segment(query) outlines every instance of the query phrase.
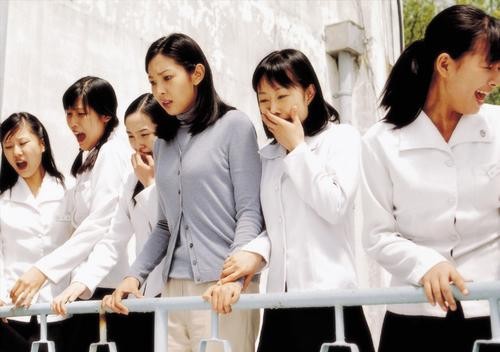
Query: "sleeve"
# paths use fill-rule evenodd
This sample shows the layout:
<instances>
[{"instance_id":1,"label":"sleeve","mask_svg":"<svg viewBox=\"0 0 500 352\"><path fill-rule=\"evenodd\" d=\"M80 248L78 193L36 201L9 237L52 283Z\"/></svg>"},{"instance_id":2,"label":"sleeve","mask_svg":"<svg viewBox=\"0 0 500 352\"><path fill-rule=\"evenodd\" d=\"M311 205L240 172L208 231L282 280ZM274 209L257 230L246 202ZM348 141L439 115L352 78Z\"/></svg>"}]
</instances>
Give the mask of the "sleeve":
<instances>
[{"instance_id":1,"label":"sleeve","mask_svg":"<svg viewBox=\"0 0 500 352\"><path fill-rule=\"evenodd\" d=\"M135 196L136 203L135 207L139 210L141 210L143 214L147 217L148 222L152 228L155 226L158 220L158 208L156 208L156 211L151 211L152 205L157 204L158 200L157 194L157 190L155 184L155 182L144 189L139 193Z\"/></svg>"},{"instance_id":2,"label":"sleeve","mask_svg":"<svg viewBox=\"0 0 500 352\"><path fill-rule=\"evenodd\" d=\"M262 214L260 206L260 190L261 164L258 149L256 133L252 123L245 115L241 114L237 119L238 125L230 131L229 160L230 175L233 185L235 202L236 218L236 225L234 241L231 246L231 252L232 252L249 242L258 236L262 230L263 222Z\"/></svg>"},{"instance_id":3,"label":"sleeve","mask_svg":"<svg viewBox=\"0 0 500 352\"><path fill-rule=\"evenodd\" d=\"M393 186L390 175L377 153L364 141L362 155L362 182L361 191L364 217L363 238L363 245L368 254L374 258L378 263L396 277L414 285L419 285L420 280L425 273L436 264L447 260L442 255L430 248L418 245L406 238L397 231L397 224L393 212Z\"/></svg>"},{"instance_id":4,"label":"sleeve","mask_svg":"<svg viewBox=\"0 0 500 352\"><path fill-rule=\"evenodd\" d=\"M322 218L330 223L335 224L344 220L346 212L352 207L360 176L359 173L360 137L358 132L352 127L343 126L339 133L332 135L328 129L324 138L318 147L327 149L326 159L323 153L319 154L312 151L304 141L284 158L285 171L295 186L301 199L313 209Z\"/></svg>"},{"instance_id":5,"label":"sleeve","mask_svg":"<svg viewBox=\"0 0 500 352\"><path fill-rule=\"evenodd\" d=\"M133 227L131 223L128 207L128 202L131 195L126 186L122 192L119 201L118 208L111 222L110 230L93 248L88 258L75 272L71 282L79 282L85 285L89 291L79 297L83 299L89 299L99 284L110 272L116 264L121 254L126 252L128 243L133 234Z\"/></svg>"},{"instance_id":6,"label":"sleeve","mask_svg":"<svg viewBox=\"0 0 500 352\"><path fill-rule=\"evenodd\" d=\"M267 265L269 261L271 250L271 243L268 235L266 229L254 239L239 249L241 250L258 254L263 257Z\"/></svg>"},{"instance_id":7,"label":"sleeve","mask_svg":"<svg viewBox=\"0 0 500 352\"><path fill-rule=\"evenodd\" d=\"M1 226L0 229L0 300L6 303L10 302L8 292L7 293L8 288L6 286L4 279L5 275L4 274L4 247L2 234L1 230ZM1 217L1 212L0 215Z\"/></svg>"},{"instance_id":8,"label":"sleeve","mask_svg":"<svg viewBox=\"0 0 500 352\"><path fill-rule=\"evenodd\" d=\"M148 238L143 248L132 265L127 276L131 276L137 278L142 286L149 274L162 260L165 256L167 251L170 239L170 232L163 208L160 199L158 202L158 221L150 236Z\"/></svg>"},{"instance_id":9,"label":"sleeve","mask_svg":"<svg viewBox=\"0 0 500 352\"><path fill-rule=\"evenodd\" d=\"M47 276L50 281L57 283L79 265L87 258L95 244L108 232L113 217L118 207L119 196L126 176L130 173L130 162L125 151L120 149L124 147L120 144L106 144L102 148L91 172L91 198L89 204L90 213L78 226L71 237L61 246L37 262L35 266Z\"/></svg>"}]
</instances>

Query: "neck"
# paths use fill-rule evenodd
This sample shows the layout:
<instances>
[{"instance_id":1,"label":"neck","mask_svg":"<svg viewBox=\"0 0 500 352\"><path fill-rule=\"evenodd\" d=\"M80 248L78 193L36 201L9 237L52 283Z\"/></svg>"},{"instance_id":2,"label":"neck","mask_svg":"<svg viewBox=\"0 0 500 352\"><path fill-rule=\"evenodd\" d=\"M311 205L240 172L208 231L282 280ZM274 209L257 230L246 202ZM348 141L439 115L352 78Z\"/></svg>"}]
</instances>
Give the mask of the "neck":
<instances>
[{"instance_id":1,"label":"neck","mask_svg":"<svg viewBox=\"0 0 500 352\"><path fill-rule=\"evenodd\" d=\"M36 197L41 187L42 182L45 174L45 171L41 166L33 175L28 178L24 179L31 191L34 197L35 196Z\"/></svg>"},{"instance_id":2,"label":"neck","mask_svg":"<svg viewBox=\"0 0 500 352\"><path fill-rule=\"evenodd\" d=\"M429 117L445 140L447 142L449 141L462 115L452 109L450 105L447 103L447 99L440 94L437 88L431 86L424 105L423 110Z\"/></svg>"}]
</instances>

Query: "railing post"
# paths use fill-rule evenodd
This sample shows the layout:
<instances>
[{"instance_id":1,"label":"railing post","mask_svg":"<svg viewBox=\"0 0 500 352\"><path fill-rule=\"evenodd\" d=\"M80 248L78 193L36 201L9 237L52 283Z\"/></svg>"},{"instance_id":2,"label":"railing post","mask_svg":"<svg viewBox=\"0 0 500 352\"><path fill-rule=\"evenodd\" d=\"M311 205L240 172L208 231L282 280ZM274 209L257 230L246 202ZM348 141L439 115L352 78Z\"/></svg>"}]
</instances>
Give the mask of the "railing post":
<instances>
[{"instance_id":1,"label":"railing post","mask_svg":"<svg viewBox=\"0 0 500 352\"><path fill-rule=\"evenodd\" d=\"M109 352L117 352L116 344L113 342L108 342L107 339L107 328L105 312L101 307L99 310L99 342L95 343L92 343L89 348L89 352L97 352L99 346L107 346Z\"/></svg>"},{"instance_id":2,"label":"railing post","mask_svg":"<svg viewBox=\"0 0 500 352\"><path fill-rule=\"evenodd\" d=\"M490 307L491 325L492 339L495 340L500 340L500 317L499 302L498 298L490 298L489 301Z\"/></svg>"},{"instance_id":3,"label":"railing post","mask_svg":"<svg viewBox=\"0 0 500 352\"><path fill-rule=\"evenodd\" d=\"M211 337L207 339L200 340L199 348L199 352L205 352L209 343L218 343L222 344L224 352L232 352L231 347L229 341L225 340L219 338L219 315L216 311L211 311Z\"/></svg>"},{"instance_id":4,"label":"railing post","mask_svg":"<svg viewBox=\"0 0 500 352\"><path fill-rule=\"evenodd\" d=\"M337 306L339 305L335 306L335 325L336 337L335 341L338 342L344 343L345 341L344 319L343 314L343 306Z\"/></svg>"},{"instance_id":5,"label":"railing post","mask_svg":"<svg viewBox=\"0 0 500 352\"><path fill-rule=\"evenodd\" d=\"M47 351L50 352L56 352L55 347L55 343L52 341L48 341L47 338L47 318L45 314L39 315L40 319L40 337L39 341L36 341L31 344L31 348L30 351L33 352L38 352L39 350L40 345L46 345L47 347Z\"/></svg>"},{"instance_id":6,"label":"railing post","mask_svg":"<svg viewBox=\"0 0 500 352\"><path fill-rule=\"evenodd\" d=\"M168 311L157 309L154 312L154 352L168 352Z\"/></svg>"}]
</instances>

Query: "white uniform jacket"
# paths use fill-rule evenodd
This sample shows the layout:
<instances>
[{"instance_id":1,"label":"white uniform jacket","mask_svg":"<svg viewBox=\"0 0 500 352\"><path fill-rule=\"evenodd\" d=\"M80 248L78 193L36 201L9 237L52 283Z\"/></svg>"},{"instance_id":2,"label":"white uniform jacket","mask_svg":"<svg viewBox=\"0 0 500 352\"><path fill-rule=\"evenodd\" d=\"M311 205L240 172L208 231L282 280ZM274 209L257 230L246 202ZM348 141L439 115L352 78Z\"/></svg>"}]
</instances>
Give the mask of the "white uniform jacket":
<instances>
[{"instance_id":1,"label":"white uniform jacket","mask_svg":"<svg viewBox=\"0 0 500 352\"><path fill-rule=\"evenodd\" d=\"M38 260L58 247L67 239L72 230L69 215L66 210L64 199L65 190L55 177L45 174L39 192L35 198L23 178L19 178L11 190L5 191L0 197L0 241L2 269L0 273L0 299L10 305L9 292L18 278L35 264ZM33 303L48 303L69 284L69 276L63 276L57 284L48 284L42 287L38 295L34 297ZM27 322L31 317L8 318ZM60 317L49 316L48 321L62 320Z\"/></svg>"},{"instance_id":2,"label":"white uniform jacket","mask_svg":"<svg viewBox=\"0 0 500 352\"><path fill-rule=\"evenodd\" d=\"M291 153L287 154L284 148L278 144L269 144L260 150L262 161L261 202L268 235L271 242L271 249L267 287L267 292L284 292L286 283L287 291L319 290L341 288L355 288L357 284L353 254L353 203L359 180L360 135L352 126L329 123L326 129L317 135L305 138L305 142L296 147ZM251 247L252 241L249 246L242 248L261 253ZM260 241L264 235L260 235L255 241Z\"/></svg>"},{"instance_id":3,"label":"white uniform jacket","mask_svg":"<svg viewBox=\"0 0 500 352\"><path fill-rule=\"evenodd\" d=\"M447 144L428 116L423 111L414 122L400 129L394 129L393 125L382 122L376 124L364 135L362 162L363 168L364 244L366 251L392 274L391 286L418 285L423 275L438 262L447 261L451 262L467 281L488 281L500 279L500 106L484 105L478 114L466 116L461 118ZM410 315L445 316L444 312L438 307L422 304L389 306L390 311ZM465 317L485 316L489 314L487 302L462 301Z\"/></svg>"},{"instance_id":4,"label":"white uniform jacket","mask_svg":"<svg viewBox=\"0 0 500 352\"><path fill-rule=\"evenodd\" d=\"M124 183L131 170L130 158L131 154L131 148L124 138L113 133L106 143L102 146L92 170L80 174L76 179L76 184L72 191L66 194L70 205L71 221L75 230L72 236L61 246L38 261L35 266L40 270L54 283L59 283L61 279L86 260L95 244L108 232L113 217L118 207L118 199Z\"/></svg>"},{"instance_id":5,"label":"white uniform jacket","mask_svg":"<svg viewBox=\"0 0 500 352\"><path fill-rule=\"evenodd\" d=\"M126 275L129 269L128 264L124 267L120 265L116 266L127 251L127 247L133 235L135 235L135 256L128 261L133 261L144 245L148 237L156 225L158 217L158 198L155 185L150 185L135 196L135 205L131 197L138 180L134 173L130 173L121 195L118 210L112 221L111 228L107 235L97 243L87 261L77 272L72 281L82 282L92 293L102 280L111 282L103 287L116 287ZM162 292L163 286L162 274L163 262L151 272L143 287L145 296L154 297ZM89 291L81 298L90 298Z\"/></svg>"}]
</instances>

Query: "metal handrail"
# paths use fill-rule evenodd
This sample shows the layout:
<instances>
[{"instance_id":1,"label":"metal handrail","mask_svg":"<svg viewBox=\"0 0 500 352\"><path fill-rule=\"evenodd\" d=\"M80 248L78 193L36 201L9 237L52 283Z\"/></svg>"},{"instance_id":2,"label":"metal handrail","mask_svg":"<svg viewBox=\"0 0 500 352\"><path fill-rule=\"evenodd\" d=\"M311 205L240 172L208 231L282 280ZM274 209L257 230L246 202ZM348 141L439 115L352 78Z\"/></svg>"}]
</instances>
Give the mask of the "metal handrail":
<instances>
[{"instance_id":1,"label":"metal handrail","mask_svg":"<svg viewBox=\"0 0 500 352\"><path fill-rule=\"evenodd\" d=\"M321 307L398 304L419 303L427 302L423 289L419 287L392 287L390 288L348 289L260 294L243 294L237 303L233 305L233 309L287 308L306 307ZM132 312L155 312L157 317L161 313L178 310L204 310L211 309L210 305L199 296L191 297L171 297L134 299L124 300L124 305ZM460 301L479 300L489 300L490 308L492 341L500 342L500 313L498 303L500 299L500 281L493 282L468 283L469 292L467 296L462 295L456 287L452 286L454 296ZM49 303L35 303L28 309L9 306L0 307L0 318L16 316L45 315L52 314ZM67 305L68 314L100 313L101 301L79 301ZM342 340L343 334L343 322L339 322L337 332ZM212 318L213 323L218 325L218 319ZM212 331L217 331L217 327L214 326ZM342 315L337 313L337 319Z\"/></svg>"}]
</instances>

